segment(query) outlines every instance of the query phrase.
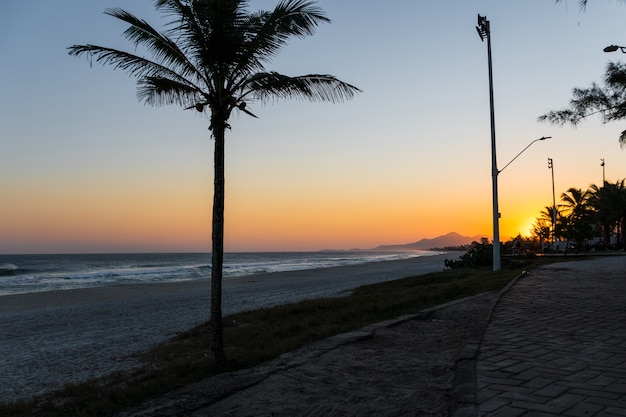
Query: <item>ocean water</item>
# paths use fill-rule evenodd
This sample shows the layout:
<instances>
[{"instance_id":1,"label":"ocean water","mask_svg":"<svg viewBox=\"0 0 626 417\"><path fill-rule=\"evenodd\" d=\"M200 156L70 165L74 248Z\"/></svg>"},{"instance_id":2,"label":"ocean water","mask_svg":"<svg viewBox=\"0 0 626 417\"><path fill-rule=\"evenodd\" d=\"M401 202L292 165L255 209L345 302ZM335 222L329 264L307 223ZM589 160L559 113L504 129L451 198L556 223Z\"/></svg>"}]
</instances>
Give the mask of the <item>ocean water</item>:
<instances>
[{"instance_id":1,"label":"ocean water","mask_svg":"<svg viewBox=\"0 0 626 417\"><path fill-rule=\"evenodd\" d=\"M209 278L211 273L211 255L204 253L171 253L167 254L106 254L46 255L0 255L0 296L14 294L125 284L171 282ZM405 259L439 254L439 252L424 251L406 252L371 252L348 251L344 252L279 252L257 253L225 253L224 278L264 273L310 269Z\"/></svg>"}]
</instances>

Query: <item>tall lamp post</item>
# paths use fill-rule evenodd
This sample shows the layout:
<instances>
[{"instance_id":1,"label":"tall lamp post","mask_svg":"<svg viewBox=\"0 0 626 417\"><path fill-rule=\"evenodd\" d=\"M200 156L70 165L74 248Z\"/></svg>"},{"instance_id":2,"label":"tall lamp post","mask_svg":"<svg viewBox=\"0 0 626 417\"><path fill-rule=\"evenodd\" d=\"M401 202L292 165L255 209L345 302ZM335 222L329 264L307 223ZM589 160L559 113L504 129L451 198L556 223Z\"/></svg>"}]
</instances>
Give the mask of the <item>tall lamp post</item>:
<instances>
[{"instance_id":1,"label":"tall lamp post","mask_svg":"<svg viewBox=\"0 0 626 417\"><path fill-rule=\"evenodd\" d=\"M476 29L482 41L487 40L488 58L489 91L490 107L491 139L492 163L492 189L493 211L493 271L497 271L501 269L501 257L499 231L499 221L500 215L498 205L498 175L534 143L538 141L549 139L551 137L544 137L534 140L523 149L508 163L499 171L497 167L496 148L495 121L493 85L492 57L491 50L490 23L486 17L478 14Z\"/></svg>"},{"instance_id":2,"label":"tall lamp post","mask_svg":"<svg viewBox=\"0 0 626 417\"><path fill-rule=\"evenodd\" d=\"M555 196L554 173L554 167L553 160L552 158L548 158L548 167L551 171L552 177L552 192L553 196L552 219L552 231L553 249L556 242L556 207Z\"/></svg>"},{"instance_id":3,"label":"tall lamp post","mask_svg":"<svg viewBox=\"0 0 626 417\"><path fill-rule=\"evenodd\" d=\"M493 271L498 271L501 267L499 231L498 187L497 179L498 175L496 152L495 121L493 86L492 61L491 47L490 23L485 16L478 15L476 29L482 41L487 40L488 58L489 91L490 107L491 137L492 167L492 192L493 214Z\"/></svg>"}]
</instances>

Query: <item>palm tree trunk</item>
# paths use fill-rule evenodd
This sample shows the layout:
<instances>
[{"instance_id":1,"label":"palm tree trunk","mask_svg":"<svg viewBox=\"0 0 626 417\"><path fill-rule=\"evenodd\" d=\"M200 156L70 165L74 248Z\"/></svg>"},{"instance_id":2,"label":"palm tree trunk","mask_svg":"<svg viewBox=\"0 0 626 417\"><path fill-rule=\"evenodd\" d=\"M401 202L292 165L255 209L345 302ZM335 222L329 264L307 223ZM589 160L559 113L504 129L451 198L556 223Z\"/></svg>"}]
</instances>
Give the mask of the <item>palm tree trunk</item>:
<instances>
[{"instance_id":1,"label":"palm tree trunk","mask_svg":"<svg viewBox=\"0 0 626 417\"><path fill-rule=\"evenodd\" d=\"M219 360L223 359L223 334L222 311L221 303L222 301L222 279L224 247L224 210L225 196L224 192L225 184L225 131L226 125L223 120L213 124L213 133L215 142L214 157L214 194L212 224L212 265L211 288L211 351L214 359Z\"/></svg>"}]
</instances>

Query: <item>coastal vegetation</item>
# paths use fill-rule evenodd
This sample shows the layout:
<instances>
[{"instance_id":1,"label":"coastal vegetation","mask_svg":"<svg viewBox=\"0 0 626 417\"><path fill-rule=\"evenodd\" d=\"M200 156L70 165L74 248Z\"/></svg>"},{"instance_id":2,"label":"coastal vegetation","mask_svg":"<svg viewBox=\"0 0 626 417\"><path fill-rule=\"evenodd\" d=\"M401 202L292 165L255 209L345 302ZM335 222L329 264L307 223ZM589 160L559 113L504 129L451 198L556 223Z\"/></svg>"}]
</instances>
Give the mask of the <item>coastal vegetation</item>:
<instances>
[{"instance_id":1,"label":"coastal vegetation","mask_svg":"<svg viewBox=\"0 0 626 417\"><path fill-rule=\"evenodd\" d=\"M138 368L79 384L69 385L63 390L26 402L0 405L0 415L8 417L19 416L109 416L179 387L222 373L251 367L318 340L407 314L414 314L426 308L483 292L500 290L520 273L555 259L520 257L514 262L505 262L502 270L493 273L490 267L464 267L361 287L344 297L312 300L253 311L244 312L225 317L224 337L225 341L224 361L216 361L208 351L211 335L208 324L189 330L141 355L144 364Z\"/></svg>"},{"instance_id":2,"label":"coastal vegetation","mask_svg":"<svg viewBox=\"0 0 626 417\"><path fill-rule=\"evenodd\" d=\"M592 185L586 190L571 188L561 195L562 205L546 207L533 226L533 233L541 243L542 251L545 251L544 241L552 239L553 245L548 247L548 251L555 250L554 244L558 241L565 240L564 250L566 254L572 242L576 251L583 251L591 249L623 249L625 240L626 194L623 179L612 184L603 178L603 186ZM599 115L603 123L626 119L626 64L619 62L609 62L606 67L602 83L593 82L589 88L573 88L569 105L564 109L550 111L540 116L538 121L546 121L553 124L576 126L590 116ZM618 135L618 141L621 148L626 148L626 129ZM604 48L604 52L626 51L623 46L611 45ZM579 0L581 9L586 9L588 0Z\"/></svg>"},{"instance_id":3,"label":"coastal vegetation","mask_svg":"<svg viewBox=\"0 0 626 417\"><path fill-rule=\"evenodd\" d=\"M547 206L541 210L533 225L532 236L529 240L519 236L515 239L524 246L524 252L544 253L573 251L578 252L605 250L615 250L624 248L624 227L626 204L626 178L615 182L605 181L602 186L592 184L586 190L572 187L560 195L561 204ZM512 254L512 248L508 251ZM512 246L510 241L507 245Z\"/></svg>"},{"instance_id":4,"label":"coastal vegetation","mask_svg":"<svg viewBox=\"0 0 626 417\"><path fill-rule=\"evenodd\" d=\"M266 67L291 38L303 38L313 35L318 25L331 22L313 2L302 0L281 0L273 11L249 12L247 0L153 0L157 10L171 19L166 25L167 29L161 32L147 22L120 8L107 9L105 13L129 25L123 34L135 47L136 53L89 44L71 46L68 53L73 56L84 56L128 73L137 79L138 98L146 104L156 106L173 104L202 113L208 113L210 122L209 129L214 142L214 193L212 217L212 279L211 303L212 355L219 360L223 355L223 326L221 302L224 247L225 158L225 132L231 128L229 121L234 111L256 117L248 107L251 102L294 98L325 102L339 102L350 99L361 90L330 75L314 74L293 77L266 70ZM143 57L144 52L152 58Z\"/></svg>"}]
</instances>

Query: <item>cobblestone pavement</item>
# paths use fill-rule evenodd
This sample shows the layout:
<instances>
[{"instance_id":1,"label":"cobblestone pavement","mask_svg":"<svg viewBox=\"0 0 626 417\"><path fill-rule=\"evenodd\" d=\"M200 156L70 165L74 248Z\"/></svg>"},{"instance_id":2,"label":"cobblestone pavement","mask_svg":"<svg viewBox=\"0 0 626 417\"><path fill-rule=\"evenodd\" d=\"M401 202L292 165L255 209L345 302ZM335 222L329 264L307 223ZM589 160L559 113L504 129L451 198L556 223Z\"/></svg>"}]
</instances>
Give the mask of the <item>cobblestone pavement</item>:
<instances>
[{"instance_id":1,"label":"cobblestone pavement","mask_svg":"<svg viewBox=\"0 0 626 417\"><path fill-rule=\"evenodd\" d=\"M481 416L574 416L626 416L626 256L609 256L591 260L553 264L534 271L516 282L498 303L483 337L476 366L476 406L474 412Z\"/></svg>"}]
</instances>

